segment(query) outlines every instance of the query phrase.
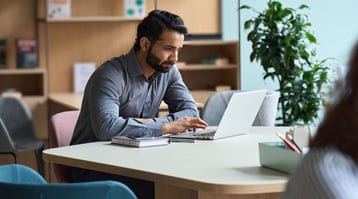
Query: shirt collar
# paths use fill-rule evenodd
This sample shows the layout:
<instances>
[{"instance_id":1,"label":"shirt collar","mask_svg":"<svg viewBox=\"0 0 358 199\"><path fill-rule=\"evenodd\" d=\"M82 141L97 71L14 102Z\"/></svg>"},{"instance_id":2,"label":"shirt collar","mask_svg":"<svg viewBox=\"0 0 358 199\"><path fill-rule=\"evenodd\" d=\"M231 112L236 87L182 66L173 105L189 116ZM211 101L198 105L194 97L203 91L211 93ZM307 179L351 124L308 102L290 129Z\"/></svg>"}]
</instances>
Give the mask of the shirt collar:
<instances>
[{"instance_id":1,"label":"shirt collar","mask_svg":"<svg viewBox=\"0 0 358 199\"><path fill-rule=\"evenodd\" d=\"M132 48L126 56L127 60L127 66L129 75L134 76L138 76L142 75L144 76L143 70L142 69L136 56L136 54L134 48ZM162 73L156 71L151 78L152 79L156 78L157 77Z\"/></svg>"},{"instance_id":2,"label":"shirt collar","mask_svg":"<svg viewBox=\"0 0 358 199\"><path fill-rule=\"evenodd\" d=\"M127 64L128 72L131 76L135 76L144 75L143 71L142 70L138 60L136 56L136 54L134 48L132 48L128 54L126 56L127 60Z\"/></svg>"}]
</instances>

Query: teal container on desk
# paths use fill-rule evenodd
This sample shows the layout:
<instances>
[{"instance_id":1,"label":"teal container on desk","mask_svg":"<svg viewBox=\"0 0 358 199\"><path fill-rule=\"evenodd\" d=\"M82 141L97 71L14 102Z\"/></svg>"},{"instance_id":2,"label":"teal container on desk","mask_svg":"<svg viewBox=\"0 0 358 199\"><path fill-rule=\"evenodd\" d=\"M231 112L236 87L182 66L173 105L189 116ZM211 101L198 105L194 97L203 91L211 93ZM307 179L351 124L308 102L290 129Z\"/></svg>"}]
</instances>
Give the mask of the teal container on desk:
<instances>
[{"instance_id":1,"label":"teal container on desk","mask_svg":"<svg viewBox=\"0 0 358 199\"><path fill-rule=\"evenodd\" d=\"M282 142L263 142L259 143L259 152L260 164L265 167L266 167L287 173L292 173L296 168L304 156L304 154L295 152L290 149Z\"/></svg>"}]
</instances>

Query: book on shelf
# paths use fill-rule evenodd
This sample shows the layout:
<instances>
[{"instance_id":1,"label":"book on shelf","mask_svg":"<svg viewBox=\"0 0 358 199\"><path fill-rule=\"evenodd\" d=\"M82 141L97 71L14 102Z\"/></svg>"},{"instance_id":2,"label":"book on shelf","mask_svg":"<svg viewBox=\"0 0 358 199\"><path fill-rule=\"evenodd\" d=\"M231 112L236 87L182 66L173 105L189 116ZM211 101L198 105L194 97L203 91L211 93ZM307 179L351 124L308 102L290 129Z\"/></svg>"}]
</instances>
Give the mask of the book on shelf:
<instances>
[{"instance_id":1,"label":"book on shelf","mask_svg":"<svg viewBox=\"0 0 358 199\"><path fill-rule=\"evenodd\" d=\"M35 39L31 38L19 38L17 39L16 40L16 64L17 68L33 68L37 66L37 43Z\"/></svg>"},{"instance_id":2,"label":"book on shelf","mask_svg":"<svg viewBox=\"0 0 358 199\"><path fill-rule=\"evenodd\" d=\"M6 68L6 40L4 39L0 39L0 68Z\"/></svg>"},{"instance_id":3,"label":"book on shelf","mask_svg":"<svg viewBox=\"0 0 358 199\"><path fill-rule=\"evenodd\" d=\"M116 136L112 138L111 142L112 144L116 144L128 146L137 147L148 147L157 146L168 145L169 143L169 138L165 137L139 137L137 138L125 136Z\"/></svg>"},{"instance_id":4,"label":"book on shelf","mask_svg":"<svg viewBox=\"0 0 358 199\"><path fill-rule=\"evenodd\" d=\"M50 18L61 18L70 17L71 15L71 0L47 0L47 17Z\"/></svg>"},{"instance_id":5,"label":"book on shelf","mask_svg":"<svg viewBox=\"0 0 358 199\"><path fill-rule=\"evenodd\" d=\"M215 91L224 91L231 90L231 86L229 85L216 85L215 87Z\"/></svg>"}]
</instances>

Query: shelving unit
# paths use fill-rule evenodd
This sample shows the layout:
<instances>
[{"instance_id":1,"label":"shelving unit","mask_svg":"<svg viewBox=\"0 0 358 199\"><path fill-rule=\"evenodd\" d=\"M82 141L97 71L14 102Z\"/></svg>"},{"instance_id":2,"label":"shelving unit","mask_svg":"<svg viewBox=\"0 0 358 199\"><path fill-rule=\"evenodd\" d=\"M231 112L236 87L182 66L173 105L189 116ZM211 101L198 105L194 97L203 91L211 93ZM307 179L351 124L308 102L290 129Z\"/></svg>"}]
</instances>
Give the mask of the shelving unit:
<instances>
[{"instance_id":1,"label":"shelving unit","mask_svg":"<svg viewBox=\"0 0 358 199\"><path fill-rule=\"evenodd\" d=\"M140 17L125 17L123 11L123 4L124 0L109 0L105 4L100 0L71 0L71 17L67 18L50 19L46 17L45 0L39 0L39 17L41 20L40 29L43 29L41 38L46 38L45 43L46 52L49 83L49 93L58 92L72 92L73 88L72 65L76 62L94 62L98 66L108 59L112 57L127 53L134 44L137 25L142 18ZM192 34L216 34L220 32L219 11L220 0L200 1L194 1L184 0L179 3L173 0L146 0L146 7L147 13L156 6L160 9L171 11L183 17ZM210 23L203 21L199 27L192 24L192 18L212 19ZM187 11L190 7L190 10L204 9L208 11L195 14ZM235 68L235 65L223 67L228 69ZM194 43L194 46L202 42ZM214 41L213 45L219 44ZM202 67L198 65L198 70Z\"/></svg>"},{"instance_id":2,"label":"shelving unit","mask_svg":"<svg viewBox=\"0 0 358 199\"><path fill-rule=\"evenodd\" d=\"M179 55L179 69L187 85L192 92L201 93L206 96L206 98L214 91L216 86L230 86L231 89L240 89L239 80L238 48L238 41L209 40L198 40L196 41L185 41L183 49ZM202 61L211 57L223 57L228 59L228 63L218 65L212 64L204 64ZM201 98L205 98L205 96Z\"/></svg>"},{"instance_id":3,"label":"shelving unit","mask_svg":"<svg viewBox=\"0 0 358 199\"><path fill-rule=\"evenodd\" d=\"M76 62L94 62L98 66L111 57L127 53L134 43L137 25L142 18L138 17L123 17L123 0L112 0L107 4L101 4L99 0L73 0L71 7L72 12L69 18L50 19L45 17L45 13L42 13L43 25L44 32L42 38L46 38L46 48L49 82L49 93L66 92L72 92L73 88L72 65ZM179 54L179 61L187 63L184 67L179 67L184 80L192 92L196 100L201 103L205 103L208 96L215 90L214 87L218 85L227 85L234 89L239 89L238 41L206 40L199 40L195 41L185 41L183 50ZM201 1L194 2L186 0L182 1L179 5L176 1L170 0L148 0L146 3L147 12L153 9L155 2L159 9L164 9L175 13L182 16L188 27L191 34L220 34L219 10L220 0L210 0L210 3ZM229 58L229 64L221 65L202 64L201 61L211 55L220 55ZM209 23L205 20L198 26L191 23L193 18L208 19L215 18ZM204 9L208 11L199 13L188 12L188 10Z\"/></svg>"},{"instance_id":4,"label":"shelving unit","mask_svg":"<svg viewBox=\"0 0 358 199\"><path fill-rule=\"evenodd\" d=\"M73 92L73 64L76 62L95 62L97 67L107 60L107 59L127 53L135 42L136 28L142 17L128 17L124 16L123 0L107 0L105 4L100 0L71 0L71 17L65 18L46 18L46 0L39 0L39 4L38 8L39 12L38 16L40 20L40 37L44 39L44 45L47 62L48 75L49 79L49 93L68 92ZM146 10L150 10L154 8L154 0L146 1Z\"/></svg>"},{"instance_id":5,"label":"shelving unit","mask_svg":"<svg viewBox=\"0 0 358 199\"><path fill-rule=\"evenodd\" d=\"M102 16L94 17L86 16L84 17L76 17L52 19L47 19L47 22L52 23L68 23L72 22L76 23L89 22L122 22L135 21L139 22L142 18L143 17L131 17L113 16Z\"/></svg>"},{"instance_id":6,"label":"shelving unit","mask_svg":"<svg viewBox=\"0 0 358 199\"><path fill-rule=\"evenodd\" d=\"M35 68L33 69L8 69L0 70L0 91L4 92L10 90L20 92L24 96L45 96L47 92L45 78L46 80L46 73L45 69L39 68Z\"/></svg>"},{"instance_id":7,"label":"shelving unit","mask_svg":"<svg viewBox=\"0 0 358 199\"><path fill-rule=\"evenodd\" d=\"M33 38L38 39L36 17L36 0L30 0L26 1L18 0L14 0L12 1L0 1L0 7L2 8L0 20L0 25L2 28L0 32L0 38L1 38L6 40L6 68L0 70L0 92L3 94L11 94L17 96L21 95L21 99L26 103L32 112L32 114L37 136L43 139L47 139L47 77L47 71L41 60L43 58L38 52L38 66L34 68L16 68L16 49L15 42L16 38ZM3 93L7 91L12 91L9 93ZM14 93L15 90L18 93Z\"/></svg>"}]
</instances>

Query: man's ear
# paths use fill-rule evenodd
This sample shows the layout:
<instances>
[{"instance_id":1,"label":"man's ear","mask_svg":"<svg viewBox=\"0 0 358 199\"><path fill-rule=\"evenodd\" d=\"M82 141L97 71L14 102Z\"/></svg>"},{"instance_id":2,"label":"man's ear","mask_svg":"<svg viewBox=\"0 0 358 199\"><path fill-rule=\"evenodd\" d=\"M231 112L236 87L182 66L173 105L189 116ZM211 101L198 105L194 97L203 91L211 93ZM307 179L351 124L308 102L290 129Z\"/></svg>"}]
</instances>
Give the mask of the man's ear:
<instances>
[{"instance_id":1,"label":"man's ear","mask_svg":"<svg viewBox=\"0 0 358 199\"><path fill-rule=\"evenodd\" d=\"M140 39L140 43L141 49L145 51L149 49L150 45L150 41L147 37L143 37Z\"/></svg>"}]
</instances>

